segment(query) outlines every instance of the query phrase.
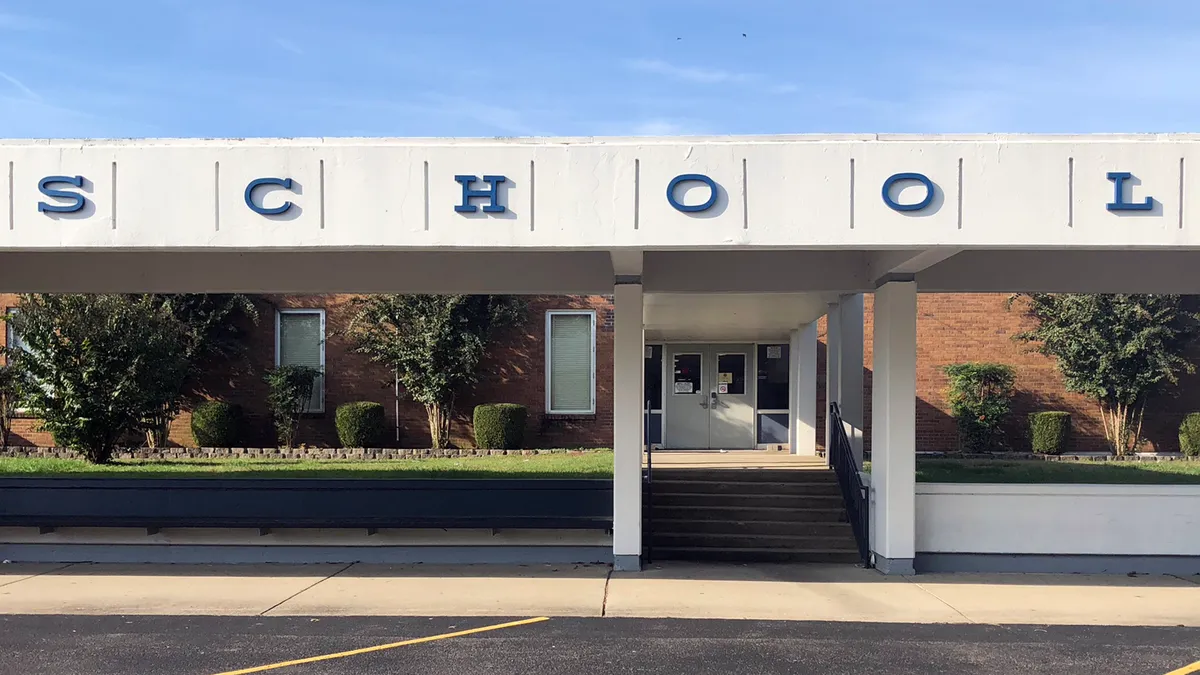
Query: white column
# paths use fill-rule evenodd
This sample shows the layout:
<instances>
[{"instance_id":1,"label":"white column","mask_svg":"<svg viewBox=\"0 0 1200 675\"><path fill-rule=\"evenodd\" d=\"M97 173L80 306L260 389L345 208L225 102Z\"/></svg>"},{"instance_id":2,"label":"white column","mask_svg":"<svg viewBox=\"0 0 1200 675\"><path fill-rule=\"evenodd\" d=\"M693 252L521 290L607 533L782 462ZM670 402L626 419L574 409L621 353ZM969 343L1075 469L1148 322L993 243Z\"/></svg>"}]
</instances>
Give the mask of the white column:
<instances>
[{"instance_id":1,"label":"white column","mask_svg":"<svg viewBox=\"0 0 1200 675\"><path fill-rule=\"evenodd\" d=\"M841 366L840 350L841 344L841 332L840 325L841 315L838 303L830 303L826 316L827 327L826 336L826 420L824 440L825 452L828 459L833 436L831 426L828 422L828 412L830 403L840 402Z\"/></svg>"},{"instance_id":2,"label":"white column","mask_svg":"<svg viewBox=\"0 0 1200 675\"><path fill-rule=\"evenodd\" d=\"M876 568L886 574L912 574L915 551L915 500L916 334L917 298L915 281L885 283L876 290L874 299L872 415L871 520L871 550Z\"/></svg>"},{"instance_id":3,"label":"white column","mask_svg":"<svg viewBox=\"0 0 1200 675\"><path fill-rule=\"evenodd\" d=\"M644 362L643 293L640 277L635 277L638 283L618 283L614 288L613 405L614 491L613 552L615 569L623 571L639 570L642 550L642 479Z\"/></svg>"},{"instance_id":4,"label":"white column","mask_svg":"<svg viewBox=\"0 0 1200 675\"><path fill-rule=\"evenodd\" d=\"M793 454L815 456L817 449L817 374L818 356L817 323L813 322L791 333L790 352L790 380L791 384L790 401L791 405L789 425L790 444Z\"/></svg>"},{"instance_id":5,"label":"white column","mask_svg":"<svg viewBox=\"0 0 1200 675\"><path fill-rule=\"evenodd\" d=\"M839 304L839 327L841 339L839 349L839 403L845 428L857 463L861 467L863 459L864 400L863 391L864 341L864 296L860 294L844 297Z\"/></svg>"}]
</instances>

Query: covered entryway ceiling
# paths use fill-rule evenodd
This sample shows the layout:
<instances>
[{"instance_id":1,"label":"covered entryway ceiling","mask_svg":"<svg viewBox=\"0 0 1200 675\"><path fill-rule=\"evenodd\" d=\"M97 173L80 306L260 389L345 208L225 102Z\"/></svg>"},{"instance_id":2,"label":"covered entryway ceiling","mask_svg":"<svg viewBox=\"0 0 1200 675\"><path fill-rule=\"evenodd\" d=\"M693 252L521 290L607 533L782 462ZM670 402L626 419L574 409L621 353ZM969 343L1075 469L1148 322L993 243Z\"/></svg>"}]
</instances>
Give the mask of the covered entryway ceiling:
<instances>
[{"instance_id":1,"label":"covered entryway ceiling","mask_svg":"<svg viewBox=\"0 0 1200 675\"><path fill-rule=\"evenodd\" d=\"M646 293L644 300L644 323L647 341L679 341L742 342L787 341L792 331L823 316L829 303L837 301L837 293Z\"/></svg>"}]
</instances>

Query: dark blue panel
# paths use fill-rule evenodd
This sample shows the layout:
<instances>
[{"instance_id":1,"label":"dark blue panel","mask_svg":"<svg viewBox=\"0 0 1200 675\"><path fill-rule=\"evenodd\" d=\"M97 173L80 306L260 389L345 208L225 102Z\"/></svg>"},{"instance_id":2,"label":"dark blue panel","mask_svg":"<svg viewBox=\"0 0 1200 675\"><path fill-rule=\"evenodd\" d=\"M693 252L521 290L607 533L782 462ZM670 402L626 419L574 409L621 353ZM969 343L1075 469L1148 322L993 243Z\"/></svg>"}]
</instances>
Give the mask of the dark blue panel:
<instances>
[{"instance_id":1,"label":"dark blue panel","mask_svg":"<svg viewBox=\"0 0 1200 675\"><path fill-rule=\"evenodd\" d=\"M761 444L789 444L789 415L785 413L764 413L758 415L758 421L757 442Z\"/></svg>"}]
</instances>

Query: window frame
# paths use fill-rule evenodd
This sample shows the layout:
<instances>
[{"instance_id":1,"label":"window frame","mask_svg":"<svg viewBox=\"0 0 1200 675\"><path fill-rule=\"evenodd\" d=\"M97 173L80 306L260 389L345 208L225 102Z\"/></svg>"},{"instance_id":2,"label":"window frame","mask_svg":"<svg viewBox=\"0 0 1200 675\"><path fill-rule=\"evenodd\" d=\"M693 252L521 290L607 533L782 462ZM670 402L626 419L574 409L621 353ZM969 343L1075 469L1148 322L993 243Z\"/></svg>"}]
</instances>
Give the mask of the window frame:
<instances>
[{"instance_id":1,"label":"window frame","mask_svg":"<svg viewBox=\"0 0 1200 675\"><path fill-rule=\"evenodd\" d=\"M5 348L13 348L14 334L14 329L11 323L11 320L5 320ZM16 307L7 307L4 312L6 317L10 317L16 314L19 309ZM5 362L7 365L7 357L5 357Z\"/></svg>"},{"instance_id":2,"label":"window frame","mask_svg":"<svg viewBox=\"0 0 1200 675\"><path fill-rule=\"evenodd\" d=\"M597 349L597 314L595 310L569 310L550 310L546 311L545 326L545 409L547 415L596 415ZM590 408L582 410L557 410L553 408L552 397L552 333L553 317L558 316L580 316L581 314L590 318Z\"/></svg>"},{"instance_id":3,"label":"window frame","mask_svg":"<svg viewBox=\"0 0 1200 675\"><path fill-rule=\"evenodd\" d=\"M319 314L321 337L319 343L321 376L320 378L319 405L317 409L310 410L305 414L323 414L326 410L326 381L327 377L326 354L327 333L326 328L326 310L322 308L282 308L275 311L275 333L274 338L275 344L274 363L275 367L280 367L281 347L281 326L282 316L286 314Z\"/></svg>"}]
</instances>

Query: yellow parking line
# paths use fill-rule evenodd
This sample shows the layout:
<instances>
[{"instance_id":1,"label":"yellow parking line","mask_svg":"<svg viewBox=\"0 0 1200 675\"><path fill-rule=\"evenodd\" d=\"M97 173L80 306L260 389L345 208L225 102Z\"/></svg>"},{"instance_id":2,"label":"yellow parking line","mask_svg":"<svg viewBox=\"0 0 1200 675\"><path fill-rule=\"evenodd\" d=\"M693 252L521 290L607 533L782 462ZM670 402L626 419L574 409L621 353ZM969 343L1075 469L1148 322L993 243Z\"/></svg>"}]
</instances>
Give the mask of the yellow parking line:
<instances>
[{"instance_id":1,"label":"yellow parking line","mask_svg":"<svg viewBox=\"0 0 1200 675\"><path fill-rule=\"evenodd\" d=\"M548 621L548 616L527 619L437 635L353 650L264 665L245 669L223 672L215 675L245 675L292 666L352 656L391 649L399 647L420 644L457 637Z\"/></svg>"},{"instance_id":2,"label":"yellow parking line","mask_svg":"<svg viewBox=\"0 0 1200 675\"><path fill-rule=\"evenodd\" d=\"M1200 673L1200 660L1167 673L1164 675L1188 675L1194 673Z\"/></svg>"}]
</instances>

